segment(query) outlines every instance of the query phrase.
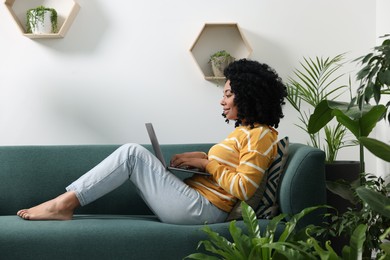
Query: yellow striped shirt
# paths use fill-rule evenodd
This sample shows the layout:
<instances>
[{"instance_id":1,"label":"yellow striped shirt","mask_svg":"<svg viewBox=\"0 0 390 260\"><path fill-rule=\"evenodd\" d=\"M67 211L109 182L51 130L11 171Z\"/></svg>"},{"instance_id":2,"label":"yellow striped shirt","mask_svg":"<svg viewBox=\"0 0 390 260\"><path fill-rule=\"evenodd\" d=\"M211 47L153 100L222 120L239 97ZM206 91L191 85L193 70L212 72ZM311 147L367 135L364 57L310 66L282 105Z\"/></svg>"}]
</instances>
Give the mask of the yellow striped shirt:
<instances>
[{"instance_id":1,"label":"yellow striped shirt","mask_svg":"<svg viewBox=\"0 0 390 260\"><path fill-rule=\"evenodd\" d=\"M211 148L208 155L210 161L205 170L213 175L210 176L195 175L185 181L187 184L198 191L217 207L229 213L237 200L247 200L253 195L261 182L264 174L270 165L277 153L277 131L272 128L265 125L257 125L252 129L246 126L237 127L226 139Z\"/></svg>"}]
</instances>

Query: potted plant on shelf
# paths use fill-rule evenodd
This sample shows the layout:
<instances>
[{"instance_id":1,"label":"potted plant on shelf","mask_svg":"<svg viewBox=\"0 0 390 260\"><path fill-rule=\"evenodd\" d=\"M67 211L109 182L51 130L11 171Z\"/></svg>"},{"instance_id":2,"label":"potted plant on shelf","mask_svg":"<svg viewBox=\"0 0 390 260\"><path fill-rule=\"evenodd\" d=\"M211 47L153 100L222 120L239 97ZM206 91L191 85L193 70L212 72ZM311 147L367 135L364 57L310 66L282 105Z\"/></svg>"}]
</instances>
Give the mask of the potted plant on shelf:
<instances>
[{"instance_id":1,"label":"potted plant on shelf","mask_svg":"<svg viewBox=\"0 0 390 260\"><path fill-rule=\"evenodd\" d=\"M26 24L26 28L27 33L40 34L48 34L57 32L57 13L55 9L42 6L38 6L38 7L30 9L26 12L27 20Z\"/></svg>"},{"instance_id":2,"label":"potted plant on shelf","mask_svg":"<svg viewBox=\"0 0 390 260\"><path fill-rule=\"evenodd\" d=\"M224 75L223 73L225 68L236 59L227 52L228 51L222 50L220 51L218 51L211 55L210 58L209 62L211 63L211 67L214 75L216 77L224 77Z\"/></svg>"}]
</instances>

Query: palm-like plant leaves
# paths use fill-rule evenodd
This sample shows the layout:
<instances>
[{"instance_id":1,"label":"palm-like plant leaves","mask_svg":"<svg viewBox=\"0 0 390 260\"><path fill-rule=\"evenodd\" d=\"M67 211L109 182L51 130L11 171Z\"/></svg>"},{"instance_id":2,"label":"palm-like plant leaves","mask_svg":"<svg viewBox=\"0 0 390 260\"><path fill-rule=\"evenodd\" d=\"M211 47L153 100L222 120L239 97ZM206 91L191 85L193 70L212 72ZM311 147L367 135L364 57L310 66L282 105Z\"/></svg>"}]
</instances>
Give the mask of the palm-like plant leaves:
<instances>
[{"instance_id":1,"label":"palm-like plant leaves","mask_svg":"<svg viewBox=\"0 0 390 260\"><path fill-rule=\"evenodd\" d=\"M338 152L341 148L353 145L357 145L351 141L349 145L348 143L344 142L344 139L347 134L347 129L340 123L339 123L334 126L331 126L327 125L324 127L325 139L327 145L325 146L324 146L323 150L327 152L329 158L327 160L331 162L336 160Z\"/></svg>"},{"instance_id":2,"label":"palm-like plant leaves","mask_svg":"<svg viewBox=\"0 0 390 260\"><path fill-rule=\"evenodd\" d=\"M310 133L308 130L308 126L309 116L312 112L310 108L305 110L305 105L309 105L313 109L324 100L328 99L331 100L336 98L342 94L343 89L347 87L346 85L340 85L335 87L337 80L341 78L344 74L334 75L342 66L341 62L345 55L341 54L331 58L304 58L304 62L300 62L301 68L294 71L295 79L290 78L287 84L287 89L288 93L287 99L289 102L299 114L299 120L302 124L295 124L308 134L310 139L310 145L324 150L326 155L326 160L332 162L338 151L329 154L329 149L325 147L335 141L328 140L326 135L322 137L322 133ZM321 143L324 138L326 143L323 145ZM338 149L343 148L340 146L335 148Z\"/></svg>"}]
</instances>

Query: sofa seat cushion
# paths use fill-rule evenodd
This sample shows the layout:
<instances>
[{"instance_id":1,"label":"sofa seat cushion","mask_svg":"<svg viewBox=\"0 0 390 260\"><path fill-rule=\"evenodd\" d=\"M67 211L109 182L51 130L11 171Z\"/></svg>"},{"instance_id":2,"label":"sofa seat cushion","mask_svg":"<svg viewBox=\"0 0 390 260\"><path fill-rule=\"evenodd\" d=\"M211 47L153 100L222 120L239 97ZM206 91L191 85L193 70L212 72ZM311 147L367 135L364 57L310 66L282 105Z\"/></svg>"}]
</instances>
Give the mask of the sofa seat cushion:
<instances>
[{"instance_id":1,"label":"sofa seat cushion","mask_svg":"<svg viewBox=\"0 0 390 260\"><path fill-rule=\"evenodd\" d=\"M72 221L29 221L23 220L16 216L0 216L0 251L5 259L181 259L190 254L196 252L198 242L207 238L207 234L201 230L204 225L177 225L161 223L155 216L99 215L76 215ZM208 225L215 231L226 237L230 237L228 229L228 222ZM262 230L264 230L269 221L259 222ZM238 221L236 225L244 229L244 222Z\"/></svg>"}]
</instances>

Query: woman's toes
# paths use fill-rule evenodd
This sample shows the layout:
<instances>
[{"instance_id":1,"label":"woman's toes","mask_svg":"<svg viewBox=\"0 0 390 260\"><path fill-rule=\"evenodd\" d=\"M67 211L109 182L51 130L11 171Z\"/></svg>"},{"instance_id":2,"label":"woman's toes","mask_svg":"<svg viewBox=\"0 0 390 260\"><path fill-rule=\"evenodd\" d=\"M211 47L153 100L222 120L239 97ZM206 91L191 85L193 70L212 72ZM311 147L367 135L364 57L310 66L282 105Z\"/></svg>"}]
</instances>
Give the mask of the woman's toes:
<instances>
[{"instance_id":1,"label":"woman's toes","mask_svg":"<svg viewBox=\"0 0 390 260\"><path fill-rule=\"evenodd\" d=\"M28 211L25 209L21 210L20 209L17 213L18 216L24 219L29 219Z\"/></svg>"}]
</instances>

